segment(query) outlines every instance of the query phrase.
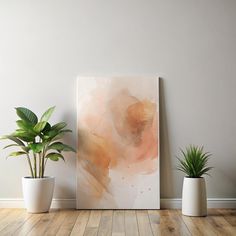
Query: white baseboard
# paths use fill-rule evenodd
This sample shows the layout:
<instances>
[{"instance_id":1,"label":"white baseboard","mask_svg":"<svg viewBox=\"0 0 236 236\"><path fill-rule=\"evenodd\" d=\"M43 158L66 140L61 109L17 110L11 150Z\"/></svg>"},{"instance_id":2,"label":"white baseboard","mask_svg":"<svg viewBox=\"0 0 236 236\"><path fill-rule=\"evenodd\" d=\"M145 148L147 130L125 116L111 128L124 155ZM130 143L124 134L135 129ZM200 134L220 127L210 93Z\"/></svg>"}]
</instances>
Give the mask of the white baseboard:
<instances>
[{"instance_id":1,"label":"white baseboard","mask_svg":"<svg viewBox=\"0 0 236 236\"><path fill-rule=\"evenodd\" d=\"M24 202L23 198L0 198L0 208L24 208ZM76 200L74 199L53 199L52 201L51 208L62 209L71 209L75 208L76 202Z\"/></svg>"},{"instance_id":2,"label":"white baseboard","mask_svg":"<svg viewBox=\"0 0 236 236\"><path fill-rule=\"evenodd\" d=\"M236 208L236 198L208 198L208 208ZM24 203L23 199L17 198L0 198L0 208L24 208ZM52 202L52 208L63 209L71 209L75 208L76 203L76 199L53 199ZM161 209L180 209L182 201L181 198L162 198L161 201Z\"/></svg>"},{"instance_id":3,"label":"white baseboard","mask_svg":"<svg viewBox=\"0 0 236 236\"><path fill-rule=\"evenodd\" d=\"M236 198L208 198L207 200L207 204L208 208L236 208ZM161 208L164 209L181 209L182 201L182 199L180 198L162 198L161 201Z\"/></svg>"}]
</instances>

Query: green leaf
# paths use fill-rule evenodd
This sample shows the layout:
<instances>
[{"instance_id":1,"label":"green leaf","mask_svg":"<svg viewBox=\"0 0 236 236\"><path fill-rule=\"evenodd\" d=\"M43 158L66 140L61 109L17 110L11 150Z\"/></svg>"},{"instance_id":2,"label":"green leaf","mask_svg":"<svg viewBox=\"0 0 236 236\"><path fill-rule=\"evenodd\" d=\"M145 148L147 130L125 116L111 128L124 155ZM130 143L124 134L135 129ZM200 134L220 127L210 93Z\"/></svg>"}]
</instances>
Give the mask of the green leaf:
<instances>
[{"instance_id":1,"label":"green leaf","mask_svg":"<svg viewBox=\"0 0 236 236\"><path fill-rule=\"evenodd\" d=\"M6 149L10 147L15 147L15 146L19 147L19 145L17 144L11 144L6 146L2 149Z\"/></svg>"},{"instance_id":2,"label":"green leaf","mask_svg":"<svg viewBox=\"0 0 236 236\"><path fill-rule=\"evenodd\" d=\"M30 148L34 153L38 153L41 152L44 146L42 143L32 143L28 145Z\"/></svg>"},{"instance_id":3,"label":"green leaf","mask_svg":"<svg viewBox=\"0 0 236 236\"><path fill-rule=\"evenodd\" d=\"M26 108L22 107L17 107L16 109L15 107L17 115L23 120L32 124L35 125L37 124L38 120L37 116L30 110Z\"/></svg>"},{"instance_id":4,"label":"green leaf","mask_svg":"<svg viewBox=\"0 0 236 236\"><path fill-rule=\"evenodd\" d=\"M51 107L46 111L45 112L42 116L40 120L42 123L43 121L47 122L51 116L55 108L55 106L53 107Z\"/></svg>"},{"instance_id":5,"label":"green leaf","mask_svg":"<svg viewBox=\"0 0 236 236\"><path fill-rule=\"evenodd\" d=\"M26 131L20 129L18 130L17 130L11 135L26 142L33 142L35 138L35 135L32 134Z\"/></svg>"},{"instance_id":6,"label":"green leaf","mask_svg":"<svg viewBox=\"0 0 236 236\"><path fill-rule=\"evenodd\" d=\"M58 123L52 126L51 129L54 129L59 131L60 130L66 127L68 125L64 122L59 122L61 123Z\"/></svg>"},{"instance_id":7,"label":"green leaf","mask_svg":"<svg viewBox=\"0 0 236 236\"><path fill-rule=\"evenodd\" d=\"M55 130L51 130L45 134L44 137L45 140L50 140L57 136L59 133L59 131Z\"/></svg>"},{"instance_id":8,"label":"green leaf","mask_svg":"<svg viewBox=\"0 0 236 236\"><path fill-rule=\"evenodd\" d=\"M70 129L63 129L65 130L61 130L60 133L72 132L72 130Z\"/></svg>"},{"instance_id":9,"label":"green leaf","mask_svg":"<svg viewBox=\"0 0 236 236\"><path fill-rule=\"evenodd\" d=\"M16 151L18 152L13 152L8 155L8 157L14 157L26 154L28 153L21 151Z\"/></svg>"},{"instance_id":10,"label":"green leaf","mask_svg":"<svg viewBox=\"0 0 236 236\"><path fill-rule=\"evenodd\" d=\"M76 152L75 149L74 149L71 147L67 145L62 143L63 142L54 142L56 143L51 143L53 144L49 145L48 150L53 149L59 151L59 152L64 151L69 151Z\"/></svg>"},{"instance_id":11,"label":"green leaf","mask_svg":"<svg viewBox=\"0 0 236 236\"><path fill-rule=\"evenodd\" d=\"M23 120L17 120L16 122L18 126L20 129L25 131L29 133L34 136L38 135L37 134L34 130L34 128L33 130L34 126L32 124L27 122Z\"/></svg>"},{"instance_id":12,"label":"green leaf","mask_svg":"<svg viewBox=\"0 0 236 236\"><path fill-rule=\"evenodd\" d=\"M29 130L27 129L33 128L32 124L23 120L17 120L16 122L18 127L24 130Z\"/></svg>"},{"instance_id":13,"label":"green leaf","mask_svg":"<svg viewBox=\"0 0 236 236\"><path fill-rule=\"evenodd\" d=\"M50 131L51 130L51 126L47 121L46 125L42 131L42 133L44 133L45 135L45 133Z\"/></svg>"},{"instance_id":14,"label":"green leaf","mask_svg":"<svg viewBox=\"0 0 236 236\"><path fill-rule=\"evenodd\" d=\"M76 152L76 150L70 146L65 144L64 143L64 147L63 151L67 151Z\"/></svg>"},{"instance_id":15,"label":"green leaf","mask_svg":"<svg viewBox=\"0 0 236 236\"><path fill-rule=\"evenodd\" d=\"M45 121L41 121L34 126L34 131L38 133L39 133L44 129L47 124L47 122Z\"/></svg>"},{"instance_id":16,"label":"green leaf","mask_svg":"<svg viewBox=\"0 0 236 236\"><path fill-rule=\"evenodd\" d=\"M64 160L65 162L63 155L62 155L59 153L50 153L44 158L48 158L53 161L58 161L59 159L60 158Z\"/></svg>"},{"instance_id":17,"label":"green leaf","mask_svg":"<svg viewBox=\"0 0 236 236\"><path fill-rule=\"evenodd\" d=\"M181 148L182 158L181 160L178 156L177 158L179 162L177 169L183 172L188 176L192 178L196 178L200 177L205 174L209 175L208 174L208 172L213 168L206 165L208 165L208 161L211 155L210 153L206 152L204 154L203 147L193 146L195 145L191 145L185 149L187 150L185 151L184 152Z\"/></svg>"},{"instance_id":18,"label":"green leaf","mask_svg":"<svg viewBox=\"0 0 236 236\"><path fill-rule=\"evenodd\" d=\"M2 136L1 139L8 139L16 143L21 146L25 146L25 145L21 140L16 137L15 137L12 135L4 135L6 136Z\"/></svg>"}]
</instances>

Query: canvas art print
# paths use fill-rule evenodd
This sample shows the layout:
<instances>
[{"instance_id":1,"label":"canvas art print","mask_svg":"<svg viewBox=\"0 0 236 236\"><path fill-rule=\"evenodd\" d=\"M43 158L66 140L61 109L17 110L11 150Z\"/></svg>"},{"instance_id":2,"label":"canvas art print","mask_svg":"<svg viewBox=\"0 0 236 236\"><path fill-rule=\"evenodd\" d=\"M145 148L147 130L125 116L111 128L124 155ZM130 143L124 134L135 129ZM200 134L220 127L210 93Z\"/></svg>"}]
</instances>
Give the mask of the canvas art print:
<instances>
[{"instance_id":1,"label":"canvas art print","mask_svg":"<svg viewBox=\"0 0 236 236\"><path fill-rule=\"evenodd\" d=\"M157 78L116 77L80 77L77 83L77 115L78 143L77 166L77 209L159 209L160 205L159 177L160 179L159 164L159 86Z\"/></svg>"}]
</instances>

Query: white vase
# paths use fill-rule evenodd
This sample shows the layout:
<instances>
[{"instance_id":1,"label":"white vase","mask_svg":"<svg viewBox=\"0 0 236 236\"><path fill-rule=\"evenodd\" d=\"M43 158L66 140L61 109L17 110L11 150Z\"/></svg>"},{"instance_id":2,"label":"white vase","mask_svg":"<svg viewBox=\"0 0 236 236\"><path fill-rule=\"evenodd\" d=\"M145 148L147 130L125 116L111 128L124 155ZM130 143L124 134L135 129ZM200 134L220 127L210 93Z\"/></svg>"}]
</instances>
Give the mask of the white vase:
<instances>
[{"instance_id":1,"label":"white vase","mask_svg":"<svg viewBox=\"0 0 236 236\"><path fill-rule=\"evenodd\" d=\"M54 177L35 178L27 177L23 177L22 179L23 193L25 205L27 209L28 212L33 213L37 213L48 212L50 208L53 195L55 179Z\"/></svg>"},{"instance_id":2,"label":"white vase","mask_svg":"<svg viewBox=\"0 0 236 236\"><path fill-rule=\"evenodd\" d=\"M206 187L205 180L203 177L199 178L194 178L184 177L183 185L182 198L182 213L183 215L192 216L206 216L207 214L207 208Z\"/></svg>"}]
</instances>

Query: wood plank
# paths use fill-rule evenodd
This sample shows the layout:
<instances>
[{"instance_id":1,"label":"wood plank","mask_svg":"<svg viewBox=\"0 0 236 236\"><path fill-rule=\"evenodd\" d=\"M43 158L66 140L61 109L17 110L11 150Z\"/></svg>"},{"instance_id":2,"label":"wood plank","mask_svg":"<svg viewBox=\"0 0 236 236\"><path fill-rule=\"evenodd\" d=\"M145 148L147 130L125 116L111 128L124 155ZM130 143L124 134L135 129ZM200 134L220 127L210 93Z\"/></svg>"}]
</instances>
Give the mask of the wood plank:
<instances>
[{"instance_id":1,"label":"wood plank","mask_svg":"<svg viewBox=\"0 0 236 236\"><path fill-rule=\"evenodd\" d=\"M219 209L217 210L219 214L220 214L225 218L227 222L229 222L231 226L236 227L236 209Z\"/></svg>"},{"instance_id":2,"label":"wood plank","mask_svg":"<svg viewBox=\"0 0 236 236\"><path fill-rule=\"evenodd\" d=\"M178 210L178 213L185 224L191 233L191 234L195 236L195 235L198 236L203 236L203 235L196 225L193 223L192 219L193 218L188 216L182 215L182 214L181 210Z\"/></svg>"},{"instance_id":3,"label":"wood plank","mask_svg":"<svg viewBox=\"0 0 236 236\"><path fill-rule=\"evenodd\" d=\"M27 220L33 215L28 213L24 210L20 210L21 213L20 214L15 216L14 220L10 223L2 230L0 231L0 235L11 235L27 221Z\"/></svg>"},{"instance_id":4,"label":"wood plank","mask_svg":"<svg viewBox=\"0 0 236 236\"><path fill-rule=\"evenodd\" d=\"M153 235L150 223L148 214L147 210L137 210L136 212L138 225L139 233L140 236Z\"/></svg>"},{"instance_id":5,"label":"wood plank","mask_svg":"<svg viewBox=\"0 0 236 236\"><path fill-rule=\"evenodd\" d=\"M67 216L67 211L63 210L59 210L48 226L44 234L46 236L52 236L56 235L64 221Z\"/></svg>"},{"instance_id":6,"label":"wood plank","mask_svg":"<svg viewBox=\"0 0 236 236\"><path fill-rule=\"evenodd\" d=\"M236 228L235 224L236 218L236 209L209 209L207 217L193 217L183 216L180 210L139 210L135 211L131 210L114 210L95 211L84 210L80 211L70 210L53 210L49 213L39 214L28 214L25 210L19 209L0 209L0 216L1 217L0 224L1 230L0 235L48 235L81 235L90 236L94 235L103 236L122 236L143 235L148 236L155 235L190 235L190 233L195 236L204 235L210 236L213 235L222 235L231 236L236 235Z\"/></svg>"},{"instance_id":7,"label":"wood plank","mask_svg":"<svg viewBox=\"0 0 236 236\"><path fill-rule=\"evenodd\" d=\"M3 208L1 208L0 215L1 218L5 217L4 218L9 214L11 213L13 209Z\"/></svg>"},{"instance_id":8,"label":"wood plank","mask_svg":"<svg viewBox=\"0 0 236 236\"><path fill-rule=\"evenodd\" d=\"M126 210L125 213L125 231L126 235L134 236L138 236L139 234L137 222L137 218L136 213L134 210Z\"/></svg>"},{"instance_id":9,"label":"wood plank","mask_svg":"<svg viewBox=\"0 0 236 236\"><path fill-rule=\"evenodd\" d=\"M224 210L210 209L209 211L209 215L208 220L213 227L217 230L218 234L223 235L236 235L236 226L234 226L236 215L236 210L235 212L231 210ZM228 220L228 222L226 218L229 216L230 217ZM222 213L221 213L223 210L223 216Z\"/></svg>"},{"instance_id":10,"label":"wood plank","mask_svg":"<svg viewBox=\"0 0 236 236\"><path fill-rule=\"evenodd\" d=\"M148 213L151 227L153 235L159 235L161 234L160 227L160 215L159 211L161 210L148 210Z\"/></svg>"},{"instance_id":11,"label":"wood plank","mask_svg":"<svg viewBox=\"0 0 236 236\"><path fill-rule=\"evenodd\" d=\"M113 213L113 217L112 232L112 236L125 236L125 223L124 214L124 210L114 210Z\"/></svg>"},{"instance_id":12,"label":"wood plank","mask_svg":"<svg viewBox=\"0 0 236 236\"><path fill-rule=\"evenodd\" d=\"M169 210L162 210L158 213L160 214L160 234L163 235L180 235L180 229L176 223L174 217L173 219Z\"/></svg>"},{"instance_id":13,"label":"wood plank","mask_svg":"<svg viewBox=\"0 0 236 236\"><path fill-rule=\"evenodd\" d=\"M90 236L97 235L100 221L101 219L102 211L100 210L92 210L90 214L89 218L84 234L86 236L86 235Z\"/></svg>"},{"instance_id":14,"label":"wood plank","mask_svg":"<svg viewBox=\"0 0 236 236\"><path fill-rule=\"evenodd\" d=\"M100 219L101 219L102 211L100 210L92 210L90 214L90 216L86 227L99 227Z\"/></svg>"},{"instance_id":15,"label":"wood plank","mask_svg":"<svg viewBox=\"0 0 236 236\"><path fill-rule=\"evenodd\" d=\"M194 225L196 226L201 233L202 235L206 235L213 236L217 235L217 230L208 222L207 217L207 216L205 217L191 217L192 220Z\"/></svg>"},{"instance_id":16,"label":"wood plank","mask_svg":"<svg viewBox=\"0 0 236 236\"><path fill-rule=\"evenodd\" d=\"M106 210L102 211L102 214L99 226L98 235L99 236L110 236L112 233L112 229L113 215L113 211L111 210Z\"/></svg>"},{"instance_id":17,"label":"wood plank","mask_svg":"<svg viewBox=\"0 0 236 236\"><path fill-rule=\"evenodd\" d=\"M79 211L73 210L67 210L66 212L66 216L59 229L56 235L59 236L63 236L70 235L71 232L73 228L79 214Z\"/></svg>"},{"instance_id":18,"label":"wood plank","mask_svg":"<svg viewBox=\"0 0 236 236\"><path fill-rule=\"evenodd\" d=\"M7 213L5 217L3 215L0 222L0 231L2 230L8 225L14 222L15 218L19 216L21 214L22 210L20 209L13 209L9 211L6 211Z\"/></svg>"},{"instance_id":19,"label":"wood plank","mask_svg":"<svg viewBox=\"0 0 236 236\"><path fill-rule=\"evenodd\" d=\"M86 226L90 215L90 211L86 210L81 210L78 216L71 233L71 236L83 236L85 231Z\"/></svg>"},{"instance_id":20,"label":"wood plank","mask_svg":"<svg viewBox=\"0 0 236 236\"><path fill-rule=\"evenodd\" d=\"M168 212L176 228L177 228L180 235L188 236L192 235L191 234L189 230L184 222L181 217L182 214L180 215L177 210L173 209L174 210L169 210Z\"/></svg>"},{"instance_id":21,"label":"wood plank","mask_svg":"<svg viewBox=\"0 0 236 236\"><path fill-rule=\"evenodd\" d=\"M34 236L44 235L45 232L49 224L55 216L59 211L60 210L52 210L48 213L38 214L41 215L42 215L40 219L32 229L27 235Z\"/></svg>"},{"instance_id":22,"label":"wood plank","mask_svg":"<svg viewBox=\"0 0 236 236\"><path fill-rule=\"evenodd\" d=\"M28 234L32 229L40 220L43 215L44 214L32 214L30 218L20 227L14 232L14 236L24 236Z\"/></svg>"}]
</instances>

